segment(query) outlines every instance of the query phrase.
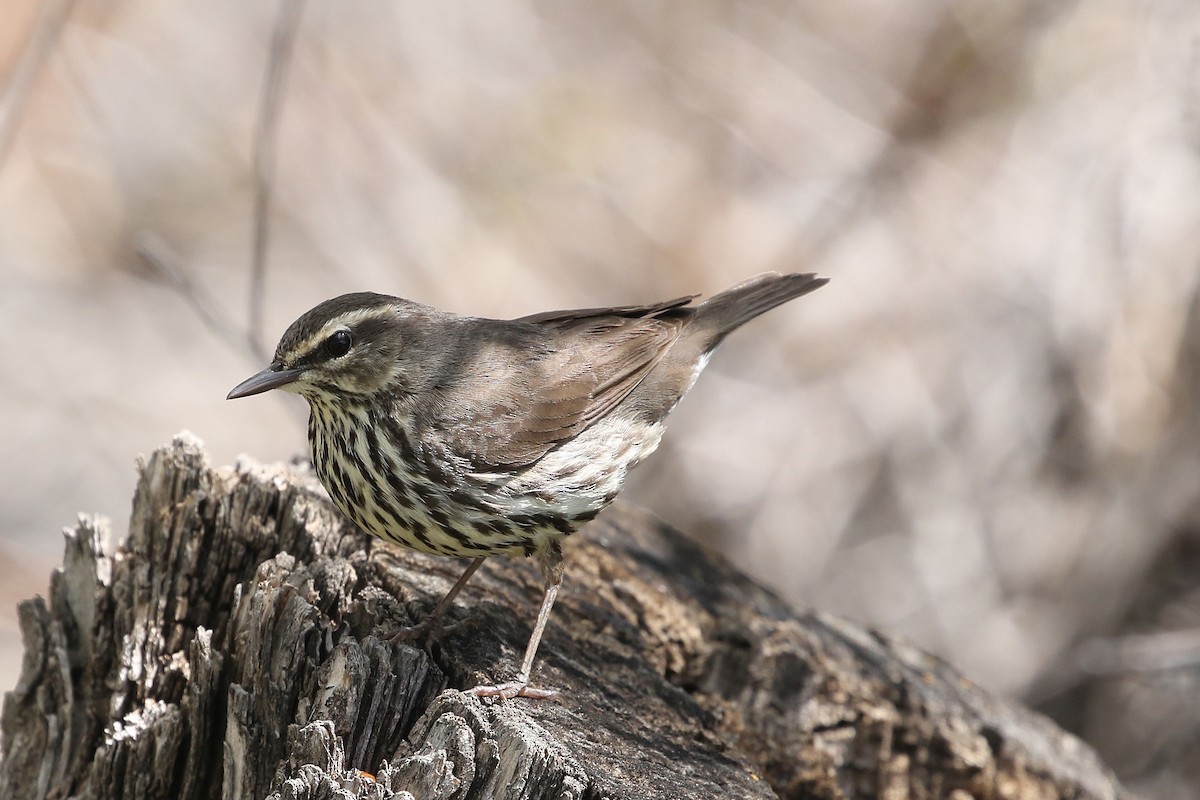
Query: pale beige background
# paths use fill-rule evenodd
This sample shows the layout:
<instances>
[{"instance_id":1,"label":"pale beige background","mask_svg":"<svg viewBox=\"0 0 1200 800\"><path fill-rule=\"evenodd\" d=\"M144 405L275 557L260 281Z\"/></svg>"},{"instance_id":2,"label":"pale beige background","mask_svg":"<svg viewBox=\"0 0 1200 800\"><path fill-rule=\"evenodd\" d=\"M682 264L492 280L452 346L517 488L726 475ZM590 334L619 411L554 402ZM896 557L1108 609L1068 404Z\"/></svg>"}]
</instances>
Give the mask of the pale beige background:
<instances>
[{"instance_id":1,"label":"pale beige background","mask_svg":"<svg viewBox=\"0 0 1200 800\"><path fill-rule=\"evenodd\" d=\"M388 291L459 312L511 317L549 308L639 302L720 289L762 269L818 270L834 280L823 290L759 321L732 338L675 416L660 454L638 470L627 497L718 548L785 597L910 636L992 689L1021 697L1060 668L1079 642L1118 631L1136 615L1147 572L1180 532L1195 529L1200 463L1194 406L1195 299L1200 268L1200 7L1193 0L718 2L480 0L453 4L343 0L307 4L284 94L278 144L264 336L272 342L293 317L321 299L353 289ZM179 292L137 255L149 248L166 256L238 336L246 326L253 184L251 149L276 4L220 0L185 3L6 0L0 24L0 420L0 688L14 684L20 659L14 603L44 589L76 511L101 511L124 529L136 459L186 427L206 441L214 461L287 459L303 448L303 404L286 396L226 403L225 392L259 365L244 346L222 340ZM1171 797L1197 769L1193 756L1122 762L1123 734L1142 742L1169 726L1195 745L1200 717L1193 698L1162 713L1109 719L1081 697L1065 712L1147 796ZM1154 624L1194 630L1196 599Z\"/></svg>"}]
</instances>

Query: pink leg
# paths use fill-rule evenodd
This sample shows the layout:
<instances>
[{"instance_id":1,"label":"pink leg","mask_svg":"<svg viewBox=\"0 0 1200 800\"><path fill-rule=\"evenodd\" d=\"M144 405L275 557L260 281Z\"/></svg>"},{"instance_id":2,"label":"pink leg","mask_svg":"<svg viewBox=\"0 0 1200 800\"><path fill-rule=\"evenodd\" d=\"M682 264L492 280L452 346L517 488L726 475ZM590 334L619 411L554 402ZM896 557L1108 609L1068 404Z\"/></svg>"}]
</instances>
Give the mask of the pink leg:
<instances>
[{"instance_id":1,"label":"pink leg","mask_svg":"<svg viewBox=\"0 0 1200 800\"><path fill-rule=\"evenodd\" d=\"M455 598L471 577L483 563L485 557L478 557L472 560L462 575L442 599L438 603L422 623L417 625L399 628L391 633L385 638L392 642L400 641L427 636L430 641L444 630L440 623L441 617L450 606Z\"/></svg>"},{"instance_id":2,"label":"pink leg","mask_svg":"<svg viewBox=\"0 0 1200 800\"><path fill-rule=\"evenodd\" d=\"M551 547L539 554L540 565L545 581L545 587L541 606L532 632L527 644L520 671L515 680L501 684L478 686L465 691L478 697L497 696L504 700L520 696L537 699L549 698L558 694L557 690L536 688L529 685L533 663L558 592L563 580L564 568L563 559L558 544L554 543Z\"/></svg>"}]
</instances>

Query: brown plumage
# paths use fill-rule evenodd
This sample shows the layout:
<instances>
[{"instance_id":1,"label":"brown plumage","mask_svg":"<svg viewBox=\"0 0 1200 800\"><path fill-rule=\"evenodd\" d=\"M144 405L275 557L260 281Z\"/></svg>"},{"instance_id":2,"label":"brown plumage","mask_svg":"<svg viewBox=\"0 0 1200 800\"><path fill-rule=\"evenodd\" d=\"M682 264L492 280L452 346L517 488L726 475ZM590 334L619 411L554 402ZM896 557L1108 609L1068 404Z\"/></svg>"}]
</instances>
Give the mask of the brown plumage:
<instances>
[{"instance_id":1,"label":"brown plumage","mask_svg":"<svg viewBox=\"0 0 1200 800\"><path fill-rule=\"evenodd\" d=\"M695 306L692 296L650 305L548 312L508 321L456 316L400 298L371 293L348 294L322 303L300 317L283 335L271 365L229 392L232 399L278 388L302 394L310 403L309 439L314 468L339 508L368 533L421 551L475 559L420 629L436 630L437 619L487 555L537 555L547 586L517 680L496 686L474 687L477 694L545 696L549 693L527 686L533 659L563 574L560 539L581 527L614 499L631 468L657 447L666 418L728 333L771 308L821 287L827 280L811 274L771 274L758 276Z\"/></svg>"}]
</instances>

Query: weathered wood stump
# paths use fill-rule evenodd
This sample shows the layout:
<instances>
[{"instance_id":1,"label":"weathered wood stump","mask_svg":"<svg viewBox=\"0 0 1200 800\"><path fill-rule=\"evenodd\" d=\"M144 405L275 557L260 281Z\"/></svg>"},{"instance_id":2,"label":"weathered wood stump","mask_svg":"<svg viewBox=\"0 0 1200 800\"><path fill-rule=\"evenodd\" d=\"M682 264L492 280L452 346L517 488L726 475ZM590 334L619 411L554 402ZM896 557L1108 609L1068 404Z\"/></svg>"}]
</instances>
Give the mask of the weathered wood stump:
<instances>
[{"instance_id":1,"label":"weathered wood stump","mask_svg":"<svg viewBox=\"0 0 1200 800\"><path fill-rule=\"evenodd\" d=\"M615 506L567 543L568 579L544 641L535 679L563 691L559 700L484 703L452 689L514 675L533 616L540 579L531 565L495 559L468 585L450 617L463 622L428 653L381 637L423 615L457 576L461 563L409 553L370 539L342 520L304 470L248 464L213 471L195 438L182 434L142 465L127 542L110 545L103 521L85 517L67 537L65 563L53 576L48 600L32 599L19 607L27 651L20 681L3 703L0 798L388 798L458 800L484 798L1116 798L1128 796L1088 747L1037 715L988 695L943 663L900 642L820 614L800 614L679 534L642 513Z\"/></svg>"}]
</instances>

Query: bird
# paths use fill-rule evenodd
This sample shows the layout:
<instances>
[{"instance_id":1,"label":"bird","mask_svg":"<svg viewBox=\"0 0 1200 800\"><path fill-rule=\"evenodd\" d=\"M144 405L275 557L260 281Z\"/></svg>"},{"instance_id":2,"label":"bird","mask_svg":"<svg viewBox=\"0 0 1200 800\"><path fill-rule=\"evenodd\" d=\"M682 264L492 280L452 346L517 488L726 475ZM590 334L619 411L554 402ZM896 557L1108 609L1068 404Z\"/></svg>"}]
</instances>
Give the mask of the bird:
<instances>
[{"instance_id":1,"label":"bird","mask_svg":"<svg viewBox=\"0 0 1200 800\"><path fill-rule=\"evenodd\" d=\"M515 679L467 689L477 697L553 697L556 690L530 685L535 656L566 570L560 543L610 504L624 485L629 471L656 449L664 432L664 422L730 332L776 306L820 288L829 280L812 273L763 273L696 304L696 294L651 304L544 312L509 320L457 315L402 298L371 292L350 293L322 302L295 320L285 331L268 366L232 389L226 397L236 399L278 389L302 395L309 404L308 440L313 468L336 506L363 531L389 542L429 554L472 559L463 574L415 631L433 632L461 589L489 555L536 557L544 585L541 604Z\"/></svg>"}]
</instances>

